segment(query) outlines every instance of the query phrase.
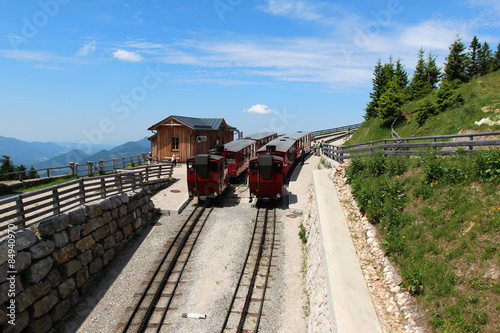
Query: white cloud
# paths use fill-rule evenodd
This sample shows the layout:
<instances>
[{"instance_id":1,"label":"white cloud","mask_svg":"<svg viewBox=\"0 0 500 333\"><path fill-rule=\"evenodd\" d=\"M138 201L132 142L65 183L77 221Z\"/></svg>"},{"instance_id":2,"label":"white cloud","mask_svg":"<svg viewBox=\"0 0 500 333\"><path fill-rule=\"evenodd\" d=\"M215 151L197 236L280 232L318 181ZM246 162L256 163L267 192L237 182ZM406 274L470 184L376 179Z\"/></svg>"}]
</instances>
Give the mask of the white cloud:
<instances>
[{"instance_id":1,"label":"white cloud","mask_svg":"<svg viewBox=\"0 0 500 333\"><path fill-rule=\"evenodd\" d=\"M457 33L461 36L468 36L468 30L466 25L447 21L443 22L439 21L426 21L417 25L408 27L404 29L400 37L400 41L406 45L416 48L424 47L424 49L441 50L448 50L449 45L456 39Z\"/></svg>"},{"instance_id":2,"label":"white cloud","mask_svg":"<svg viewBox=\"0 0 500 333\"><path fill-rule=\"evenodd\" d=\"M76 55L83 56L85 56L93 54L95 50L95 41L93 41L91 42L86 44L76 52Z\"/></svg>"},{"instance_id":3,"label":"white cloud","mask_svg":"<svg viewBox=\"0 0 500 333\"><path fill-rule=\"evenodd\" d=\"M125 51L127 50L118 49L117 51L113 52L113 56L118 59L120 60L127 61L136 62L140 62L144 60L144 59L140 54L133 52Z\"/></svg>"},{"instance_id":4,"label":"white cloud","mask_svg":"<svg viewBox=\"0 0 500 333\"><path fill-rule=\"evenodd\" d=\"M268 106L261 104L257 104L255 105L254 105L250 108L243 111L244 112L259 114L268 114L272 112L273 112Z\"/></svg>"}]
</instances>

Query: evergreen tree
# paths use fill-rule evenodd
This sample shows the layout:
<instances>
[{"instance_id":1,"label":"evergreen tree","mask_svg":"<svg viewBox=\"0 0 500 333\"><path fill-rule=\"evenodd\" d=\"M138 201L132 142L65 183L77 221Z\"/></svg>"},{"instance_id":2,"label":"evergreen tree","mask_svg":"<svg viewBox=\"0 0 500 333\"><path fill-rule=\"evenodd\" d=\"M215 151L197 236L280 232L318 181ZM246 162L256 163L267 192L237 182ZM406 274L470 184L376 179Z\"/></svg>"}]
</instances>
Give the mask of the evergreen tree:
<instances>
[{"instance_id":1,"label":"evergreen tree","mask_svg":"<svg viewBox=\"0 0 500 333\"><path fill-rule=\"evenodd\" d=\"M402 93L406 94L408 83L408 75L405 69L404 70L404 66L401 62L401 59L397 59L396 66L393 72L393 74Z\"/></svg>"},{"instance_id":2,"label":"evergreen tree","mask_svg":"<svg viewBox=\"0 0 500 333\"><path fill-rule=\"evenodd\" d=\"M422 47L419 51L417 64L409 86L409 96L410 100L415 100L420 98L426 95L432 91L432 87L428 81L427 72L427 65L424 58L425 52Z\"/></svg>"},{"instance_id":3,"label":"evergreen tree","mask_svg":"<svg viewBox=\"0 0 500 333\"><path fill-rule=\"evenodd\" d=\"M465 45L462 41L458 36L457 39L449 48L450 52L446 60L444 72L445 72L445 76L444 81L450 81L459 80L462 82L467 82L467 73L468 57L466 53L464 53Z\"/></svg>"},{"instance_id":4,"label":"evergreen tree","mask_svg":"<svg viewBox=\"0 0 500 333\"><path fill-rule=\"evenodd\" d=\"M15 167L15 172L22 172L22 178L20 179L27 179L26 167L22 164L20 165ZM19 174L17 174L13 176L17 179L19 179Z\"/></svg>"},{"instance_id":5,"label":"evergreen tree","mask_svg":"<svg viewBox=\"0 0 500 333\"><path fill-rule=\"evenodd\" d=\"M390 57L390 62L383 65L382 66L380 58L378 61L374 71L374 78L372 79L373 85L373 90L370 94L371 100L367 103L367 107L365 109L366 113L364 117L366 120L378 117L378 103L382 94L385 90L394 73L394 65L392 61L392 57Z\"/></svg>"},{"instance_id":6,"label":"evergreen tree","mask_svg":"<svg viewBox=\"0 0 500 333\"><path fill-rule=\"evenodd\" d=\"M454 81L444 81L441 85L439 89L436 94L437 99L436 100L437 107L439 112L442 112L451 107L457 106L463 104L463 97L457 89L462 81L456 80Z\"/></svg>"},{"instance_id":7,"label":"evergreen tree","mask_svg":"<svg viewBox=\"0 0 500 333\"><path fill-rule=\"evenodd\" d=\"M481 75L485 75L492 71L493 59L492 51L491 51L487 42L484 42L482 46L478 52L478 63L479 71Z\"/></svg>"},{"instance_id":8,"label":"evergreen tree","mask_svg":"<svg viewBox=\"0 0 500 333\"><path fill-rule=\"evenodd\" d=\"M27 179L31 179L40 178L40 177L36 171L35 170L33 166L32 166L29 171L27 177Z\"/></svg>"},{"instance_id":9,"label":"evergreen tree","mask_svg":"<svg viewBox=\"0 0 500 333\"><path fill-rule=\"evenodd\" d=\"M493 61L493 71L496 71L500 69L500 41L497 47L497 51L495 53Z\"/></svg>"},{"instance_id":10,"label":"evergreen tree","mask_svg":"<svg viewBox=\"0 0 500 333\"><path fill-rule=\"evenodd\" d=\"M467 70L467 75L469 79L473 78L477 75L481 74L478 54L481 48L481 44L477 38L478 37L474 36L470 46L469 45L469 50L470 50L468 54L469 62Z\"/></svg>"},{"instance_id":11,"label":"evergreen tree","mask_svg":"<svg viewBox=\"0 0 500 333\"><path fill-rule=\"evenodd\" d=\"M378 117L382 119L387 123L391 123L398 116L401 105L403 105L406 99L405 95L401 88L400 83L400 79L397 75L393 75L392 79L389 83L386 89L380 98L377 109L378 111Z\"/></svg>"},{"instance_id":12,"label":"evergreen tree","mask_svg":"<svg viewBox=\"0 0 500 333\"><path fill-rule=\"evenodd\" d=\"M437 85L440 80L442 75L441 70L436 64L436 62L437 56L434 56L430 53L429 53L426 64L426 74L428 83L431 85L432 89L437 89Z\"/></svg>"},{"instance_id":13,"label":"evergreen tree","mask_svg":"<svg viewBox=\"0 0 500 333\"><path fill-rule=\"evenodd\" d=\"M0 170L0 174L9 173L14 172L15 168L13 164L10 159L10 156L4 155L0 158L0 165L1 163ZM15 178L15 176L13 175L0 175L0 180L11 180Z\"/></svg>"}]
</instances>

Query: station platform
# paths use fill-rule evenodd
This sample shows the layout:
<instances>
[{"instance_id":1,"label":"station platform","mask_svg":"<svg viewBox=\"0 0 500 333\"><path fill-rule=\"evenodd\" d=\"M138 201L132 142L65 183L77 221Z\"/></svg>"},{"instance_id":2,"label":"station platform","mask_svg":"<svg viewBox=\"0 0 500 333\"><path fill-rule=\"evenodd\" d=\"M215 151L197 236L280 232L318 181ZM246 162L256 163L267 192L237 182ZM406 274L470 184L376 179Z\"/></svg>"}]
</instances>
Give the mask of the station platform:
<instances>
[{"instance_id":1,"label":"station platform","mask_svg":"<svg viewBox=\"0 0 500 333\"><path fill-rule=\"evenodd\" d=\"M153 196L152 195L152 200L156 208L160 209L162 214L179 214L190 201L187 189L187 175L186 164L182 163L178 163L176 167L174 167L172 177L175 182L168 187L160 191Z\"/></svg>"}]
</instances>

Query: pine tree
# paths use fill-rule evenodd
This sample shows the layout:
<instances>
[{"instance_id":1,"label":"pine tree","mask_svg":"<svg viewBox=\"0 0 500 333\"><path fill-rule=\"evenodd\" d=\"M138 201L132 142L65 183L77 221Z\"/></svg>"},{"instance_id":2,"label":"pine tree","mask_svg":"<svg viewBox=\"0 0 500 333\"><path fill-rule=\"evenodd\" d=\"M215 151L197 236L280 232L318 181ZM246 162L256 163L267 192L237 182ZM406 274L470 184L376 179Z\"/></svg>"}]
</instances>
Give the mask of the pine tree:
<instances>
[{"instance_id":1,"label":"pine tree","mask_svg":"<svg viewBox=\"0 0 500 333\"><path fill-rule=\"evenodd\" d=\"M404 66L401 62L401 59L398 59L396 63L396 67L394 70L393 75L397 76L396 77L396 80L400 89L403 94L406 94L406 92L408 84L408 75L405 69L404 70Z\"/></svg>"},{"instance_id":2,"label":"pine tree","mask_svg":"<svg viewBox=\"0 0 500 333\"><path fill-rule=\"evenodd\" d=\"M15 168L13 164L10 159L10 156L4 155L0 158L0 174L9 173L14 172ZM0 180L10 180L14 179L15 176L11 175L0 175Z\"/></svg>"},{"instance_id":3,"label":"pine tree","mask_svg":"<svg viewBox=\"0 0 500 333\"><path fill-rule=\"evenodd\" d=\"M392 61L392 57L390 57L390 62L382 65L380 58L378 61L374 71L374 78L372 79L373 85L373 90L370 94L371 100L367 103L367 107L365 109L366 113L364 117L366 120L378 117L378 103L382 94L385 90L394 73L394 65Z\"/></svg>"},{"instance_id":4,"label":"pine tree","mask_svg":"<svg viewBox=\"0 0 500 333\"><path fill-rule=\"evenodd\" d=\"M40 177L36 171L35 170L33 166L32 166L28 172L27 177L27 179L31 179L40 178Z\"/></svg>"},{"instance_id":5,"label":"pine tree","mask_svg":"<svg viewBox=\"0 0 500 333\"><path fill-rule=\"evenodd\" d=\"M22 172L22 178L20 179L27 179L26 167L22 164L20 165L15 167L15 172ZM18 179L19 178L19 174L15 174L17 175L13 175Z\"/></svg>"},{"instance_id":6,"label":"pine tree","mask_svg":"<svg viewBox=\"0 0 500 333\"><path fill-rule=\"evenodd\" d=\"M495 53L493 63L493 71L496 71L500 69L500 41L497 47L497 51Z\"/></svg>"},{"instance_id":7,"label":"pine tree","mask_svg":"<svg viewBox=\"0 0 500 333\"><path fill-rule=\"evenodd\" d=\"M450 52L446 60L444 72L445 72L445 76L444 81L450 81L459 80L462 82L467 82L467 73L468 57L466 53L464 53L465 45L457 35L457 39L449 48Z\"/></svg>"},{"instance_id":8,"label":"pine tree","mask_svg":"<svg viewBox=\"0 0 500 333\"><path fill-rule=\"evenodd\" d=\"M440 80L442 76L441 68L439 68L436 64L436 62L437 56L434 56L430 53L429 53L426 64L426 72L427 82L431 85L432 89L437 89L438 87L438 83Z\"/></svg>"},{"instance_id":9,"label":"pine tree","mask_svg":"<svg viewBox=\"0 0 500 333\"><path fill-rule=\"evenodd\" d=\"M478 37L474 36L470 46L469 47L470 50L468 54L469 62L467 69L467 75L469 79L473 78L477 75L481 74L478 54L481 48L481 44L477 38Z\"/></svg>"},{"instance_id":10,"label":"pine tree","mask_svg":"<svg viewBox=\"0 0 500 333\"><path fill-rule=\"evenodd\" d=\"M406 99L405 95L401 88L400 83L400 79L397 75L393 75L392 79L389 83L386 89L380 98L377 109L378 111L378 117L383 120L387 123L391 123L398 116L401 105L403 105Z\"/></svg>"},{"instance_id":11,"label":"pine tree","mask_svg":"<svg viewBox=\"0 0 500 333\"><path fill-rule=\"evenodd\" d=\"M427 65L424 59L425 52L422 47L419 51L417 64L409 86L409 96L410 100L415 100L420 98L426 95L432 91L432 87L428 81L427 72Z\"/></svg>"},{"instance_id":12,"label":"pine tree","mask_svg":"<svg viewBox=\"0 0 500 333\"><path fill-rule=\"evenodd\" d=\"M492 71L493 59L492 51L491 51L487 42L484 42L482 46L478 52L478 64L479 70L481 75L485 75Z\"/></svg>"}]
</instances>

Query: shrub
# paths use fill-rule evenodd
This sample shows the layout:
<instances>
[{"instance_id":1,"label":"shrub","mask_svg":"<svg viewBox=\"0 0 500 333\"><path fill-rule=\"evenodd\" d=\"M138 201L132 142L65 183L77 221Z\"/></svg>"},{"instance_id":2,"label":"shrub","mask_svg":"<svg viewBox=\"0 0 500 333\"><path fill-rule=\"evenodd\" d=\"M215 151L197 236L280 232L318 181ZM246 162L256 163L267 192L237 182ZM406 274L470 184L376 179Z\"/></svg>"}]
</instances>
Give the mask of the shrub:
<instances>
[{"instance_id":1,"label":"shrub","mask_svg":"<svg viewBox=\"0 0 500 333\"><path fill-rule=\"evenodd\" d=\"M363 171L365 167L365 163L364 162L360 157L356 156L355 157L351 159L351 163L346 167L346 174L348 178L348 179L352 179L354 177L359 173Z\"/></svg>"},{"instance_id":2,"label":"shrub","mask_svg":"<svg viewBox=\"0 0 500 333\"><path fill-rule=\"evenodd\" d=\"M368 158L368 159L366 167L367 171L372 175L377 177L380 176L385 173L386 169L386 158L383 153L380 152Z\"/></svg>"},{"instance_id":3,"label":"shrub","mask_svg":"<svg viewBox=\"0 0 500 333\"><path fill-rule=\"evenodd\" d=\"M420 111L417 113L416 120L420 127L421 126L425 123L426 120L432 116L433 116L438 113L438 108L436 103L432 101L427 99L427 101L426 99L422 105L421 104Z\"/></svg>"},{"instance_id":4,"label":"shrub","mask_svg":"<svg viewBox=\"0 0 500 333\"><path fill-rule=\"evenodd\" d=\"M398 156L396 156L391 158L387 159L386 165L386 169L389 175L395 176L397 175L401 175L407 171L409 166L409 162L408 157Z\"/></svg>"}]
</instances>

